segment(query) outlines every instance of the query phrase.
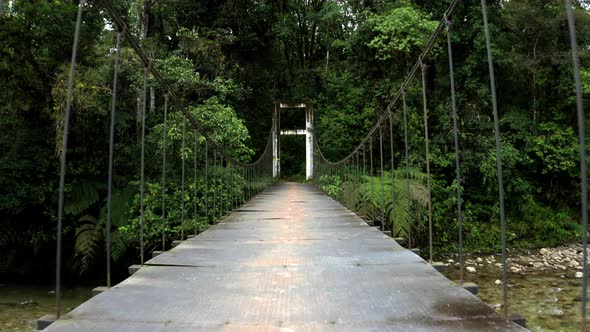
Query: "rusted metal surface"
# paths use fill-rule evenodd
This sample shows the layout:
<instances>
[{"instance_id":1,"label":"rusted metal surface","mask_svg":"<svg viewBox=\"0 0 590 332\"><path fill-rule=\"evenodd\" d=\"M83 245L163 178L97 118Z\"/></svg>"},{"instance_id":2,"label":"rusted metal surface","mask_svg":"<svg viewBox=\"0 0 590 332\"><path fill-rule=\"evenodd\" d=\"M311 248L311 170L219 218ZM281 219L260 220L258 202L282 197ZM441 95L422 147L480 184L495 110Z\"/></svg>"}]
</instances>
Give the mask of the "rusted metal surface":
<instances>
[{"instance_id":1,"label":"rusted metal surface","mask_svg":"<svg viewBox=\"0 0 590 332\"><path fill-rule=\"evenodd\" d=\"M130 278L91 299L49 327L49 331L286 331L526 331L516 325L505 321L489 307L461 287L451 282L420 258L402 247L330 198L320 194L313 186L289 183L278 185L259 195L250 203L232 214L224 222L164 253L153 258Z\"/></svg>"}]
</instances>

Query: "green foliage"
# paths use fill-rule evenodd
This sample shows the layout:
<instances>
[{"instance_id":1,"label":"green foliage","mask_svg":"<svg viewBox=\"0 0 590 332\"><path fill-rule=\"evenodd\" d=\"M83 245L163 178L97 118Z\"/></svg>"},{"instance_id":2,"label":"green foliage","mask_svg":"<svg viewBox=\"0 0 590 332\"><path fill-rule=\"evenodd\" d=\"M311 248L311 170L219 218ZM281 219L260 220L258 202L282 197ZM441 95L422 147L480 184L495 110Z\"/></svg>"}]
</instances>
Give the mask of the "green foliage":
<instances>
[{"instance_id":1,"label":"green foliage","mask_svg":"<svg viewBox=\"0 0 590 332\"><path fill-rule=\"evenodd\" d=\"M342 187L343 184L339 176L327 175L320 175L318 181L320 189L330 196L337 198L341 196L343 188Z\"/></svg>"},{"instance_id":2,"label":"green foliage","mask_svg":"<svg viewBox=\"0 0 590 332\"><path fill-rule=\"evenodd\" d=\"M64 204L64 213L76 216L80 215L83 212L94 204L99 201L99 190L103 190L105 187L104 183L86 180L82 180L72 183L68 192L68 197Z\"/></svg>"},{"instance_id":3,"label":"green foliage","mask_svg":"<svg viewBox=\"0 0 590 332\"><path fill-rule=\"evenodd\" d=\"M224 147L225 152L238 158L245 161L250 159L253 155L254 151L245 145L249 138L248 130L244 124L243 120L239 119L233 109L227 105L223 105L217 97L213 97L206 100L202 104L190 109L191 112L198 122L202 124L202 129L207 132L210 138L219 145Z\"/></svg>"},{"instance_id":4,"label":"green foliage","mask_svg":"<svg viewBox=\"0 0 590 332\"><path fill-rule=\"evenodd\" d=\"M428 193L424 184L427 176L419 170L411 168L409 174L409 181L406 181L406 168L394 171L393 178L391 172L384 172L382 176L374 177L346 171L336 175L322 174L317 178L316 183L320 189L362 215L368 220L378 220L389 228L393 228L395 234L402 237L407 237L411 226L413 231L421 231L424 227L424 210L428 201ZM394 189L395 205L392 204L392 180ZM410 214L408 214L408 200L410 204ZM409 200L407 186L409 182Z\"/></svg>"},{"instance_id":5,"label":"green foliage","mask_svg":"<svg viewBox=\"0 0 590 332\"><path fill-rule=\"evenodd\" d=\"M374 38L368 42L368 46L376 50L376 57L380 60L388 60L397 58L401 58L406 60L415 59L415 55L426 43L429 37L438 25L437 21L429 20L429 17L408 3L404 4L387 12L382 15L375 15L369 21L369 23L376 34Z\"/></svg>"},{"instance_id":6,"label":"green foliage","mask_svg":"<svg viewBox=\"0 0 590 332\"><path fill-rule=\"evenodd\" d=\"M542 174L551 174L556 175L563 174L573 176L576 174L577 168L576 160L579 153L579 146L572 127L564 127L552 122L539 124L539 133L533 140L532 152L535 156L542 164L540 168Z\"/></svg>"},{"instance_id":7,"label":"green foliage","mask_svg":"<svg viewBox=\"0 0 590 332\"><path fill-rule=\"evenodd\" d=\"M315 124L320 145L325 148L324 154L335 160L345 157L355 145L366 133L370 128L371 124L369 120L374 113L374 102L366 97L369 90L369 82L358 78L352 72L328 73L327 82L328 94L317 101L321 108L319 120Z\"/></svg>"},{"instance_id":8,"label":"green foliage","mask_svg":"<svg viewBox=\"0 0 590 332\"><path fill-rule=\"evenodd\" d=\"M162 209L162 182L147 182L145 187L144 226L144 240L147 247L154 247L160 245L163 229L169 242L179 238L183 229L185 236L195 230L201 232L211 224L218 222L223 215L228 211L232 200L236 199L235 203L242 202L246 191L250 190L258 192L269 184L266 179L260 178L253 179L248 185L237 171L232 174L230 170L220 167L215 168L210 166L206 175L203 169L199 170L196 179L191 176L186 178L184 195L182 189L182 184L178 178L167 182L165 193L166 210L164 215ZM132 242L138 242L141 224L140 211L140 194L135 190L133 200L129 210L130 222L119 226L119 230L124 238ZM165 216L165 223L161 217ZM195 184L197 194L195 197ZM209 213L207 219L205 212ZM184 212L182 209L184 200ZM133 183L138 187L138 183Z\"/></svg>"},{"instance_id":9,"label":"green foliage","mask_svg":"<svg viewBox=\"0 0 590 332\"><path fill-rule=\"evenodd\" d=\"M576 241L580 238L582 231L581 226L578 221L572 218L572 211L560 210L534 203L528 206L522 221L514 221L514 225L510 227L514 237L513 242L515 246L531 247L556 246L566 243Z\"/></svg>"},{"instance_id":10,"label":"green foliage","mask_svg":"<svg viewBox=\"0 0 590 332\"><path fill-rule=\"evenodd\" d=\"M82 274L88 270L98 257L102 257L103 250L99 250L105 246L106 237L107 211L107 200L105 199L102 204L98 218L87 214L81 216L78 220L75 231L75 244L74 242L75 258L74 267ZM128 246L128 241L118 230L117 228L127 224L128 217L129 203L134 192L131 187L123 189L116 189L113 193L112 197L111 216L111 222L112 226L111 231L111 257L115 263L125 254ZM96 202L93 203L81 209L82 205L76 205L79 209L75 215L78 215L86 210ZM98 192L94 192L86 197L93 197L94 193L98 199ZM91 202L87 199L83 201L88 203ZM85 185L89 188L92 188L89 184Z\"/></svg>"},{"instance_id":11,"label":"green foliage","mask_svg":"<svg viewBox=\"0 0 590 332\"><path fill-rule=\"evenodd\" d=\"M75 243L76 257L76 265L81 274L85 272L93 261L95 257L95 251L99 240L102 240L102 233L103 225L95 218L89 215L84 215L79 220L80 223L75 232L76 239Z\"/></svg>"}]
</instances>

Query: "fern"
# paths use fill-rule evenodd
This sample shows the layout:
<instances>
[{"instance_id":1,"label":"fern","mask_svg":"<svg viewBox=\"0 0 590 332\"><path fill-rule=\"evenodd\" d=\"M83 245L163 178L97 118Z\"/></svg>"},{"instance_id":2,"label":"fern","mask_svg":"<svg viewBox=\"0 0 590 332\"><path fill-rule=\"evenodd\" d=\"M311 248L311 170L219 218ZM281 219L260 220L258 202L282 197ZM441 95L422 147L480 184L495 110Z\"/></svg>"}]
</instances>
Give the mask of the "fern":
<instances>
[{"instance_id":1,"label":"fern","mask_svg":"<svg viewBox=\"0 0 590 332\"><path fill-rule=\"evenodd\" d=\"M75 266L81 275L95 262L97 252L103 252L99 248L104 247L105 243L106 233L107 203L105 199L98 218L89 215L85 215L78 219L80 224L76 229L75 252ZM127 188L123 189L118 189L113 191L112 200L111 219L114 230L111 235L111 258L116 261L123 256L127 249L127 239L118 232L118 227L127 223L129 211L129 202L134 193L132 189ZM93 194L87 186L86 191L87 203L93 198ZM83 204L78 205L80 208Z\"/></svg>"},{"instance_id":2,"label":"fern","mask_svg":"<svg viewBox=\"0 0 590 332\"><path fill-rule=\"evenodd\" d=\"M76 228L75 254L76 258L76 266L80 273L80 274L84 273L95 259L96 248L97 248L102 239L102 224L95 218L89 215L85 215L78 220L83 223Z\"/></svg>"},{"instance_id":3,"label":"fern","mask_svg":"<svg viewBox=\"0 0 590 332\"><path fill-rule=\"evenodd\" d=\"M406 186L406 169L394 170L394 179L392 179L391 172L383 172L383 179L379 176L375 177L363 175L358 179L354 176L345 176L342 184L340 177L328 176L320 177L320 187L325 191L340 199L348 207L357 211L369 220L379 220L393 229L393 234L408 237L410 222L413 230L423 228L422 211L427 205L428 199L428 192L423 183L426 179L426 175L418 170L410 168L409 177L410 212L408 216L408 194ZM395 204L392 204L392 185L395 191ZM332 188L337 185L338 189ZM383 180L383 191L381 184Z\"/></svg>"},{"instance_id":4,"label":"fern","mask_svg":"<svg viewBox=\"0 0 590 332\"><path fill-rule=\"evenodd\" d=\"M16 241L19 237L16 231L9 225L7 226L3 226L4 228L0 234L0 248L7 248L11 247L12 244L16 243Z\"/></svg>"},{"instance_id":5,"label":"fern","mask_svg":"<svg viewBox=\"0 0 590 332\"><path fill-rule=\"evenodd\" d=\"M127 240L123 237L121 233L117 231L114 231L111 237L112 241L111 248L111 258L116 262L124 255L127 250L128 246L128 244Z\"/></svg>"},{"instance_id":6,"label":"fern","mask_svg":"<svg viewBox=\"0 0 590 332\"><path fill-rule=\"evenodd\" d=\"M122 226L127 224L129 218L130 204L129 203L134 196L136 192L133 188L127 187L126 188L113 190L112 196L111 215L111 221L113 226L117 227ZM105 198L104 202L99 215L99 221L106 224L107 210L107 199Z\"/></svg>"},{"instance_id":7,"label":"fern","mask_svg":"<svg viewBox=\"0 0 590 332\"><path fill-rule=\"evenodd\" d=\"M104 190L105 186L104 183L88 180L83 180L72 183L69 194L64 205L64 213L76 216L79 215L94 204L97 203L100 197L99 190Z\"/></svg>"}]
</instances>

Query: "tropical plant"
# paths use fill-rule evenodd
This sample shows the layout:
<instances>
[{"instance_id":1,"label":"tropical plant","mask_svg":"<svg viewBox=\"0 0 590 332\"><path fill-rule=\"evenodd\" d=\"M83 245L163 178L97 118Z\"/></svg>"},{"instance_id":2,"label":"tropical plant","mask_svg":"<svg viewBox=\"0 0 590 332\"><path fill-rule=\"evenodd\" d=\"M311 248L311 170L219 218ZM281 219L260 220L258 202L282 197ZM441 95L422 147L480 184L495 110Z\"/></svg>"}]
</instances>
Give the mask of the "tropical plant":
<instances>
[{"instance_id":1,"label":"tropical plant","mask_svg":"<svg viewBox=\"0 0 590 332\"><path fill-rule=\"evenodd\" d=\"M357 174L353 172L340 175L320 175L317 183L321 190L340 201L345 205L354 210L368 220L377 221L392 230L394 234L403 237L407 237L411 228L413 232L423 230L424 224L424 210L428 202L428 192L423 183L426 181L426 174L415 168L409 168L409 181L406 181L406 168L393 171L393 179L391 172L385 172L379 177ZM395 197L395 204L392 204L392 180ZM408 201L410 205L408 215ZM409 183L409 194L407 189Z\"/></svg>"},{"instance_id":2,"label":"tropical plant","mask_svg":"<svg viewBox=\"0 0 590 332\"><path fill-rule=\"evenodd\" d=\"M107 200L105 199L99 213L98 218L89 214L85 214L79 217L77 226L75 230L75 258L74 265L80 274L84 273L104 251L100 251L99 248L104 248L106 239ZM117 189L113 191L111 210L111 258L116 262L123 256L127 249L128 243L128 239L119 231L119 227L127 224L130 199L134 193L133 188L128 187L124 189ZM80 210L85 211L86 209Z\"/></svg>"}]
</instances>

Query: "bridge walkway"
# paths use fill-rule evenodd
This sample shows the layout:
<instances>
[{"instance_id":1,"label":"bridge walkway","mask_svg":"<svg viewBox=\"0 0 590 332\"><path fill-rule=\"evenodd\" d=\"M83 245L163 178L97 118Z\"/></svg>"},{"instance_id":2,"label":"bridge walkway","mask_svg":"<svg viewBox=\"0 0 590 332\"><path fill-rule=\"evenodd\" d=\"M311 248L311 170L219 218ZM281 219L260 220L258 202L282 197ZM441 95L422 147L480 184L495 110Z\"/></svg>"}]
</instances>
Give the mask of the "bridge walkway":
<instances>
[{"instance_id":1,"label":"bridge walkway","mask_svg":"<svg viewBox=\"0 0 590 332\"><path fill-rule=\"evenodd\" d=\"M270 188L205 232L152 259L131 277L83 304L47 328L51 331L314 331L525 331L520 327L505 320L475 296L447 279L418 256L400 246L393 240L311 185L290 183L283 183Z\"/></svg>"}]
</instances>

